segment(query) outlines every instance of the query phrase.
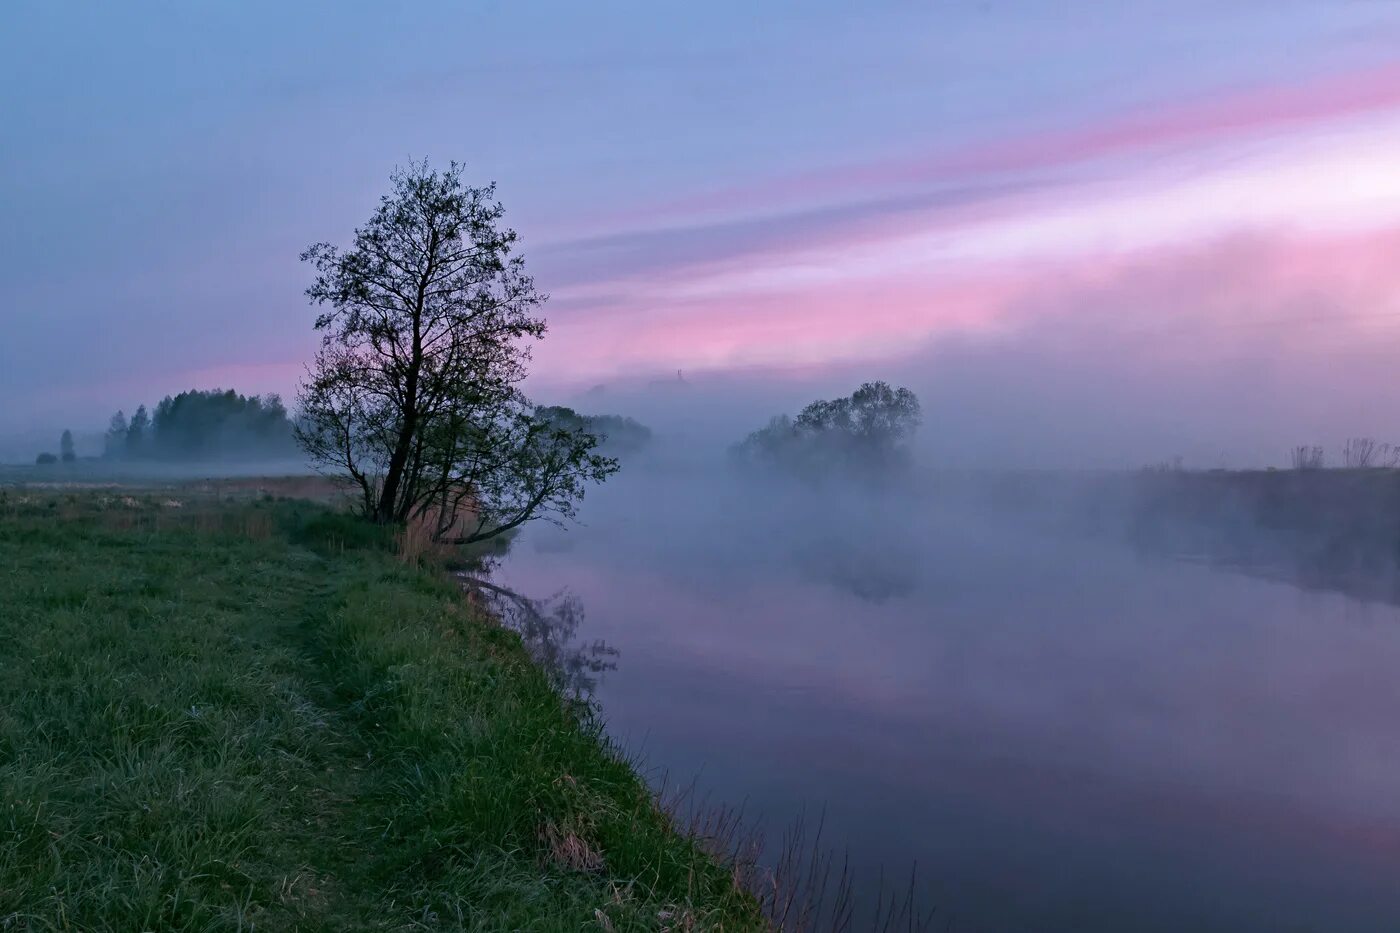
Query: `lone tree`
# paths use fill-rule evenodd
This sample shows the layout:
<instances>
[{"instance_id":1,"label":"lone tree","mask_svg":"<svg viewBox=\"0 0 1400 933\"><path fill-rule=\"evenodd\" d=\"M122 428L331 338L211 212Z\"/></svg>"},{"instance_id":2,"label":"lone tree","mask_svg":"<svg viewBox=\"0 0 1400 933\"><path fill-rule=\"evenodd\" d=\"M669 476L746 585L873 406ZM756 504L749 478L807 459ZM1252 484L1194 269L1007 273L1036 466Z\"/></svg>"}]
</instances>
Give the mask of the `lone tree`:
<instances>
[{"instance_id":1,"label":"lone tree","mask_svg":"<svg viewBox=\"0 0 1400 933\"><path fill-rule=\"evenodd\" d=\"M71 430L65 429L62 433L60 440L60 457L63 462L68 463L74 462L76 458L74 446L74 442Z\"/></svg>"},{"instance_id":2,"label":"lone tree","mask_svg":"<svg viewBox=\"0 0 1400 933\"><path fill-rule=\"evenodd\" d=\"M314 322L324 339L301 391L297 438L318 466L348 475L360 489L364 514L381 524L431 520L435 538L461 544L488 538L540 517L558 522L571 517L589 482L601 482L618 469L616 461L596 453L598 438L584 429L543 419L518 389L531 355L527 341L542 338L547 328L539 312L547 297L537 291L519 256L512 255L517 234L499 224L504 213L491 187L466 186L458 163L439 173L423 162L393 173L391 190L345 251L321 242L301 255L318 272L307 297L325 309Z\"/></svg>"}]
</instances>

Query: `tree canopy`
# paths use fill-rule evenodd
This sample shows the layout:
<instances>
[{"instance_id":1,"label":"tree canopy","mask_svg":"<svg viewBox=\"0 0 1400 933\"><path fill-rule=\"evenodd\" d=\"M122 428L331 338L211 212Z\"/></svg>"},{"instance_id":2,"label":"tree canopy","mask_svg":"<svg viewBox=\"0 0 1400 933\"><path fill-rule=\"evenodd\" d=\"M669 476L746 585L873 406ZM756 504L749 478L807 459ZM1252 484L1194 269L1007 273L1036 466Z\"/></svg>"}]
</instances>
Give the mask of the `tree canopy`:
<instances>
[{"instance_id":1,"label":"tree canopy","mask_svg":"<svg viewBox=\"0 0 1400 933\"><path fill-rule=\"evenodd\" d=\"M543 406L536 410L536 416L560 427L585 431L594 435L599 439L599 449L610 454L632 453L643 448L651 441L652 433L649 428L632 418L618 415L586 415L564 406Z\"/></svg>"},{"instance_id":2,"label":"tree canopy","mask_svg":"<svg viewBox=\"0 0 1400 933\"><path fill-rule=\"evenodd\" d=\"M739 462L813 476L834 472L885 473L908 463L907 443L921 423L921 409L916 395L907 388L894 389L882 381L865 383L849 397L811 402L793 419L785 415L773 418L767 426L754 432L732 450Z\"/></svg>"},{"instance_id":3,"label":"tree canopy","mask_svg":"<svg viewBox=\"0 0 1400 933\"><path fill-rule=\"evenodd\" d=\"M188 390L161 400L152 416L142 404L129 420L120 410L111 417L103 449L107 457L117 459L152 459L184 461L286 457L296 454L292 425L278 395L244 396L232 390Z\"/></svg>"},{"instance_id":4,"label":"tree canopy","mask_svg":"<svg viewBox=\"0 0 1400 933\"><path fill-rule=\"evenodd\" d=\"M108 458L116 458L125 456L129 426L128 421L123 411L119 410L110 418L108 429L104 437L104 456Z\"/></svg>"},{"instance_id":5,"label":"tree canopy","mask_svg":"<svg viewBox=\"0 0 1400 933\"><path fill-rule=\"evenodd\" d=\"M540 310L545 301L515 251L516 233L500 224L504 213L492 186L469 187L457 163L440 172L418 162L391 175L391 189L346 250L320 242L301 255L317 272L307 296L324 309L314 322L323 342L302 388L299 440L318 466L349 477L360 489L364 513L383 524L429 519L438 538L466 542L494 536L538 517L559 521L571 516L588 483L604 480L617 469L617 462L596 452L598 438L586 429L541 418L519 389L530 358L529 343L547 332Z\"/></svg>"}]
</instances>

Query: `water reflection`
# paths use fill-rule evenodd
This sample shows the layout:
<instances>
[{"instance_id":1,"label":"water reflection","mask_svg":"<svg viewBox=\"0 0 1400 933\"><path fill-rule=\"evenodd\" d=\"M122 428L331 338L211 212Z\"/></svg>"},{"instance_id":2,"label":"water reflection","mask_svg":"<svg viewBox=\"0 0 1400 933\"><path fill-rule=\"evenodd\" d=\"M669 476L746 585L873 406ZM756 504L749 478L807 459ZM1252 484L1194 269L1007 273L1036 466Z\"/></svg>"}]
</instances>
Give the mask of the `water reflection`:
<instances>
[{"instance_id":1,"label":"water reflection","mask_svg":"<svg viewBox=\"0 0 1400 933\"><path fill-rule=\"evenodd\" d=\"M811 537L797 545L793 552L794 562L803 578L813 583L834 586L866 601L879 603L892 598L906 596L914 590L918 572L914 552L895 543Z\"/></svg>"},{"instance_id":2,"label":"water reflection","mask_svg":"<svg viewBox=\"0 0 1400 933\"><path fill-rule=\"evenodd\" d=\"M596 697L620 746L674 775L696 776L715 800L735 802L773 828L803 813L826 812L829 843L848 851L858 899L869 902L865 879L904 875L914 863L929 885L923 900L958 929L1153 933L1392 929L1399 914L1400 780L1400 610L1148 556L1109 541L1049 533L949 502L788 501L779 493L762 498L695 474L652 476L637 472L591 500L586 525L566 533L533 529L493 577L527 593L569 586L592 610L580 633L625 646L630 662L603 682Z\"/></svg>"},{"instance_id":3,"label":"water reflection","mask_svg":"<svg viewBox=\"0 0 1400 933\"><path fill-rule=\"evenodd\" d=\"M584 608L577 596L564 589L545 599L529 598L509 588L466 574L459 574L460 579L479 601L508 628L518 633L532 659L546 672L557 689L572 699L586 699L592 696L602 673L616 669L618 650L599 639L577 645L573 643L580 625L584 619Z\"/></svg>"}]
</instances>

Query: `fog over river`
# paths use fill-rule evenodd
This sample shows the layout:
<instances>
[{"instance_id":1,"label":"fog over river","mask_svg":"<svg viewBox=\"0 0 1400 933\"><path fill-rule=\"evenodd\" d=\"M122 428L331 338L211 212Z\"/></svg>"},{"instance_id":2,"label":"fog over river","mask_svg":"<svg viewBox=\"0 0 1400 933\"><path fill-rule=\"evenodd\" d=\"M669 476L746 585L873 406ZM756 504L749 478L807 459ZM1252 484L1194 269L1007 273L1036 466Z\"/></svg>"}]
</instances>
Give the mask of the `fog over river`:
<instances>
[{"instance_id":1,"label":"fog over river","mask_svg":"<svg viewBox=\"0 0 1400 933\"><path fill-rule=\"evenodd\" d=\"M739 480L721 463L670 462L656 456L589 494L579 525L564 532L538 524L522 535L491 579L534 598L566 593L582 611L573 643L603 642L618 653L594 690L611 735L655 771L688 782L777 832L800 815L825 814L824 841L849 850L858 895L868 895L882 873L904 879L917 862L920 894L953 928L991 931L1378 930L1400 914L1400 609L1136 552L1112 540L1049 531L950 497L887 490L855 493Z\"/></svg>"}]
</instances>

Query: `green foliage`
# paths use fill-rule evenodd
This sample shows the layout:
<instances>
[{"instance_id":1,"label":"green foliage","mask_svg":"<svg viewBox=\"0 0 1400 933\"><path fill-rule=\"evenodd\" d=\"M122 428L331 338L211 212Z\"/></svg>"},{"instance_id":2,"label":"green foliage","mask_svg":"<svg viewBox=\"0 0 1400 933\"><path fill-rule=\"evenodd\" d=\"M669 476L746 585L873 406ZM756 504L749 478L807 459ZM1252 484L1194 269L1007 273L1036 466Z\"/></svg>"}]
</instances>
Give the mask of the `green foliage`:
<instances>
[{"instance_id":1,"label":"green foliage","mask_svg":"<svg viewBox=\"0 0 1400 933\"><path fill-rule=\"evenodd\" d=\"M218 459L253 459L295 456L296 450L293 428L281 399L275 393L267 396L244 396L232 390L191 390L163 398L152 416L142 404L128 422L121 410L112 417L105 441L106 457L139 460L196 461Z\"/></svg>"},{"instance_id":2,"label":"green foliage","mask_svg":"<svg viewBox=\"0 0 1400 933\"><path fill-rule=\"evenodd\" d=\"M350 550L363 550L389 552L393 543L393 528L369 522L361 515L315 508L303 519L294 523L290 532L291 540L323 553L335 553Z\"/></svg>"},{"instance_id":3,"label":"green foliage","mask_svg":"<svg viewBox=\"0 0 1400 933\"><path fill-rule=\"evenodd\" d=\"M585 709L563 700L528 660L517 636L476 615L449 581L400 564L376 546L342 552L322 546L353 526L304 502L168 503L163 495L18 496L0 518L0 773L0 930L265 930L269 931L762 929L756 903L657 812L639 778L611 751Z\"/></svg>"},{"instance_id":4,"label":"green foliage","mask_svg":"<svg viewBox=\"0 0 1400 933\"><path fill-rule=\"evenodd\" d=\"M199 459L235 456L252 457L290 454L295 449L292 427L280 398L275 395L246 397L231 390L188 391L164 398L157 406L151 422L154 435L152 441L156 456L173 459ZM137 416L132 419L132 431L136 429L142 410L138 409Z\"/></svg>"},{"instance_id":5,"label":"green foliage","mask_svg":"<svg viewBox=\"0 0 1400 933\"><path fill-rule=\"evenodd\" d=\"M49 452L42 452L36 456L36 464L41 466L54 464L58 462L58 457Z\"/></svg>"}]
</instances>

